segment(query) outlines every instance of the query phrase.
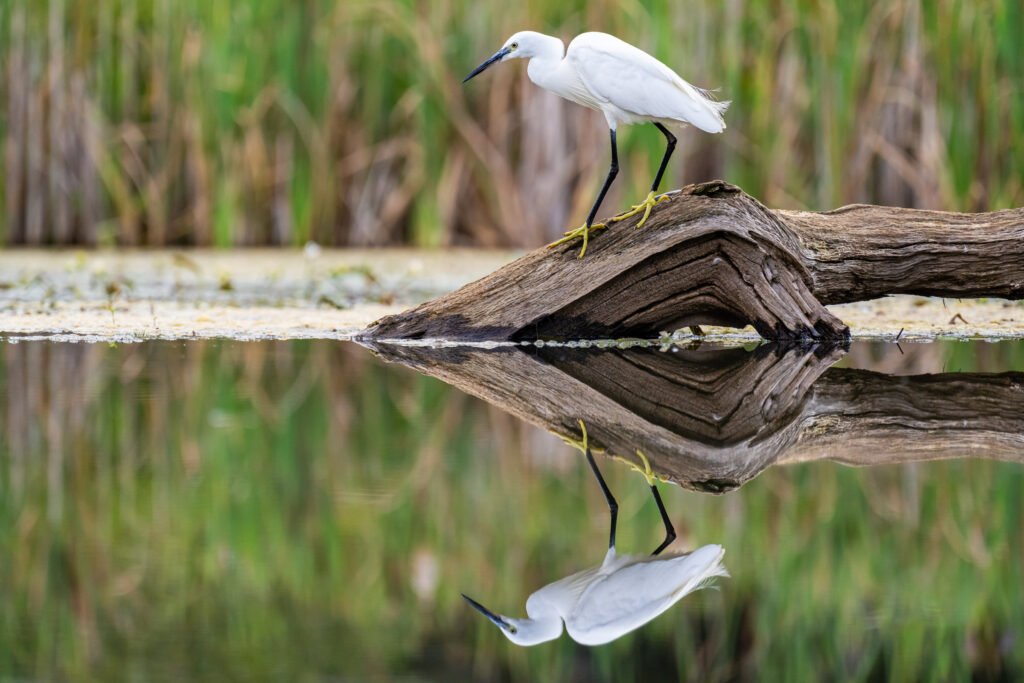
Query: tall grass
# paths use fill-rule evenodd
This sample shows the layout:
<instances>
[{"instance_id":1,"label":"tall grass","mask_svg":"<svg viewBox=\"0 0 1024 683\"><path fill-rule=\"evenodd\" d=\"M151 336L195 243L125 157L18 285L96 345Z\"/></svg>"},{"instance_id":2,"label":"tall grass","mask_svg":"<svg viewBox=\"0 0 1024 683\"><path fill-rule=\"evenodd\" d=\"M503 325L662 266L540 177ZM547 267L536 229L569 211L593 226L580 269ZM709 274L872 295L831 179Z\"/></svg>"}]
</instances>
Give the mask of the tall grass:
<instances>
[{"instance_id":1,"label":"tall grass","mask_svg":"<svg viewBox=\"0 0 1024 683\"><path fill-rule=\"evenodd\" d=\"M529 27L569 38L582 30L611 31L649 50L692 81L734 101L723 137L688 132L668 179L671 186L722 175L776 206L826 208L857 200L968 211L1024 204L1024 53L1019 49L1024 13L1018 0L895 0L879 3L793 0L737 2L606 0L502 4L400 0L265 0L218 4L197 0L16 0L0 4L0 47L5 87L0 90L0 131L5 141L2 238L9 244L298 244L310 238L331 245L416 244L537 245L582 218L604 171L607 154L603 119L531 87L520 64L508 65L463 88L459 78L519 28ZM661 152L661 136L643 127L623 136L624 173L606 211L642 194Z\"/></svg>"},{"instance_id":2,"label":"tall grass","mask_svg":"<svg viewBox=\"0 0 1024 683\"><path fill-rule=\"evenodd\" d=\"M289 680L418 678L500 680L848 680L1016 680L1024 673L1024 651L1015 640L1022 631L1023 471L1008 462L949 462L858 470L822 463L770 469L736 493L714 498L662 486L683 546L723 542L732 577L717 591L696 594L642 630L600 649L581 648L567 640L527 650L513 647L458 597L464 590L504 613L521 614L524 597L541 585L601 560L607 521L605 504L579 454L436 381L375 363L362 350L325 342L303 343L152 343L125 346L31 343L4 346L0 375L0 677L21 680ZM609 462L602 465L621 505L619 541L627 552L655 547L661 523L640 478ZM908 346L908 356L941 367L951 352L965 370L976 369L957 345ZM1020 345L983 345L977 363L1021 369Z\"/></svg>"}]
</instances>

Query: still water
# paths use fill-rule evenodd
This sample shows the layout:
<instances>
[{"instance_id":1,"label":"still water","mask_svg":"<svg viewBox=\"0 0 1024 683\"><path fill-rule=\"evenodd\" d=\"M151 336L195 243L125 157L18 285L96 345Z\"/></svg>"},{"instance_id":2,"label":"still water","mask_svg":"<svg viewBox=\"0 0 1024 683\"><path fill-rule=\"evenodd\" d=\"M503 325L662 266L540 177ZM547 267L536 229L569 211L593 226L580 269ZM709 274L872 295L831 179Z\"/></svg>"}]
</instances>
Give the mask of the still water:
<instances>
[{"instance_id":1,"label":"still water","mask_svg":"<svg viewBox=\"0 0 1024 683\"><path fill-rule=\"evenodd\" d=\"M949 680L1016 680L1024 676L1024 343L855 344L850 349L692 348L368 349L338 342L154 342L113 346L7 339L0 376L0 680L545 680ZM618 552L648 554L666 534L646 480L632 469L644 452L678 537L667 552L721 544L730 576L686 597L653 621L602 647L585 648L567 637L526 649L513 644L459 596L465 592L499 613L521 618L527 596L546 584L603 561L608 543L608 507L582 453L563 440L579 440L583 419L599 466L618 502Z\"/></svg>"}]
</instances>

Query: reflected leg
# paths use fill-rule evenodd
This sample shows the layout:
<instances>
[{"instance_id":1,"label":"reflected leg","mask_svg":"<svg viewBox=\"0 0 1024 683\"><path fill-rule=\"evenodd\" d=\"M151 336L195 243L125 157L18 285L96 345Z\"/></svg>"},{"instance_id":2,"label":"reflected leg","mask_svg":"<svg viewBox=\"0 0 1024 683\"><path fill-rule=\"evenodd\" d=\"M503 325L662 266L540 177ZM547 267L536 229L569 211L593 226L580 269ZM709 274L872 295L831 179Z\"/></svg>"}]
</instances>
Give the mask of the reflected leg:
<instances>
[{"instance_id":1,"label":"reflected leg","mask_svg":"<svg viewBox=\"0 0 1024 683\"><path fill-rule=\"evenodd\" d=\"M666 534L664 541L652 552L652 556L656 556L661 553L664 549L674 541L676 537L676 533L665 508L659 492L656 486L652 484L650 487L660 513L665 528Z\"/></svg>"},{"instance_id":2,"label":"reflected leg","mask_svg":"<svg viewBox=\"0 0 1024 683\"><path fill-rule=\"evenodd\" d=\"M652 557L659 554L676 539L676 533L670 519L656 485L656 478L653 472L648 459L643 452L637 449L636 453L643 466L642 468L633 463L626 461L633 469L643 475L647 481L658 508L666 533L665 538L661 544L652 552Z\"/></svg>"},{"instance_id":3,"label":"reflected leg","mask_svg":"<svg viewBox=\"0 0 1024 683\"><path fill-rule=\"evenodd\" d=\"M586 457L607 501L610 513L610 521L609 548L615 548L616 542L616 531L618 504L607 485L596 463L589 446L586 442L586 434L584 431L584 445Z\"/></svg>"}]
</instances>

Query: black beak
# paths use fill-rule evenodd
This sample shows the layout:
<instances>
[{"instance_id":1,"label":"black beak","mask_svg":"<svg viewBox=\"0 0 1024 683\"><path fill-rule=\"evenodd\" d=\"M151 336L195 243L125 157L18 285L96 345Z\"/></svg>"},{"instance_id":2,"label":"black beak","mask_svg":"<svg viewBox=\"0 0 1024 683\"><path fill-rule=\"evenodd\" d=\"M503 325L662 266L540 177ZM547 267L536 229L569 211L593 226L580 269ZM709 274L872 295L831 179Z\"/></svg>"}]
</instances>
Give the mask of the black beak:
<instances>
[{"instance_id":1,"label":"black beak","mask_svg":"<svg viewBox=\"0 0 1024 683\"><path fill-rule=\"evenodd\" d=\"M473 70L462 82L465 83L484 71L495 63L499 61L512 51L508 47L504 47Z\"/></svg>"},{"instance_id":2,"label":"black beak","mask_svg":"<svg viewBox=\"0 0 1024 683\"><path fill-rule=\"evenodd\" d=\"M496 625L503 629L507 630L512 626L500 616L493 613L482 605L466 595L462 593L462 597L472 606L484 615Z\"/></svg>"}]
</instances>

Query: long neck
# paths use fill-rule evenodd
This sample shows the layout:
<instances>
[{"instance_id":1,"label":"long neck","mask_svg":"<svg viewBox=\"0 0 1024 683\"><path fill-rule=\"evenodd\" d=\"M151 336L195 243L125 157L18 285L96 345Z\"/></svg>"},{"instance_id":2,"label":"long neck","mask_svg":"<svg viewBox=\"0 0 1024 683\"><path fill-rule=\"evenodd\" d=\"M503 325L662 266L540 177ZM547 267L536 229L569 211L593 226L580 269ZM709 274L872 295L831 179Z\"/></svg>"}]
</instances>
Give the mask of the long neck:
<instances>
[{"instance_id":1,"label":"long neck","mask_svg":"<svg viewBox=\"0 0 1024 683\"><path fill-rule=\"evenodd\" d=\"M529 618L522 621L531 632L531 637L540 642L555 639L561 635L563 628L562 618L557 609L544 595L537 592L529 597L526 604L526 611Z\"/></svg>"},{"instance_id":2,"label":"long neck","mask_svg":"<svg viewBox=\"0 0 1024 683\"><path fill-rule=\"evenodd\" d=\"M563 58L565 53L564 43L560 39L550 36L545 36L536 50L536 54L529 61L527 70L530 80L540 87L548 89Z\"/></svg>"},{"instance_id":3,"label":"long neck","mask_svg":"<svg viewBox=\"0 0 1024 683\"><path fill-rule=\"evenodd\" d=\"M553 614L538 617L532 617L525 619L509 619L517 628L517 633L507 636L519 645L528 646L550 641L558 638L563 630L563 623L561 618Z\"/></svg>"}]
</instances>

